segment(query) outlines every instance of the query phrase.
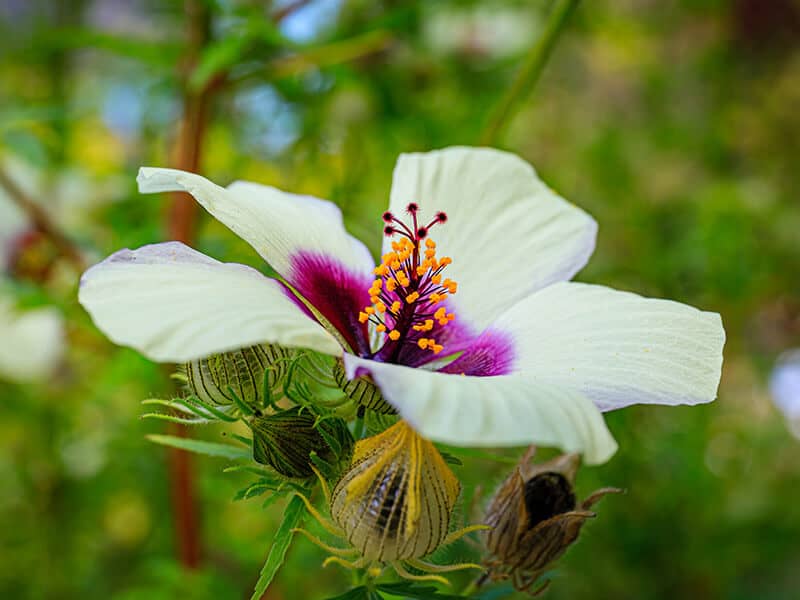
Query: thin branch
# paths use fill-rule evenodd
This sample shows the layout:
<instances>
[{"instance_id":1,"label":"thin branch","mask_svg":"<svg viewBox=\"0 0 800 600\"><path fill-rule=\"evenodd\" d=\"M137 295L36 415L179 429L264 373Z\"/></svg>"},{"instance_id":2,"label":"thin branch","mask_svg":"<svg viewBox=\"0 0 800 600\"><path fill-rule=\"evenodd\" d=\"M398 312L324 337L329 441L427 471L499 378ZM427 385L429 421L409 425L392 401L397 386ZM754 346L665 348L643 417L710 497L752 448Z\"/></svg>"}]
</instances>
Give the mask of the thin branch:
<instances>
[{"instance_id":1,"label":"thin branch","mask_svg":"<svg viewBox=\"0 0 800 600\"><path fill-rule=\"evenodd\" d=\"M35 228L50 239L61 254L73 264L78 271L83 271L86 266L84 259L78 248L60 229L52 220L45 210L24 192L0 165L0 184L6 191L11 200L26 214Z\"/></svg>"},{"instance_id":2,"label":"thin branch","mask_svg":"<svg viewBox=\"0 0 800 600\"><path fill-rule=\"evenodd\" d=\"M496 141L515 112L521 100L527 96L534 88L553 50L571 15L579 4L581 0L557 0L556 4L551 11L544 32L537 42L531 49L516 78L506 94L501 99L492 112L487 125L480 138L480 143L484 145L491 145Z\"/></svg>"},{"instance_id":3,"label":"thin branch","mask_svg":"<svg viewBox=\"0 0 800 600\"><path fill-rule=\"evenodd\" d=\"M294 0L293 2L289 2L284 6L274 11L270 16L274 23L278 23L298 10L309 4L310 0Z\"/></svg>"}]
</instances>

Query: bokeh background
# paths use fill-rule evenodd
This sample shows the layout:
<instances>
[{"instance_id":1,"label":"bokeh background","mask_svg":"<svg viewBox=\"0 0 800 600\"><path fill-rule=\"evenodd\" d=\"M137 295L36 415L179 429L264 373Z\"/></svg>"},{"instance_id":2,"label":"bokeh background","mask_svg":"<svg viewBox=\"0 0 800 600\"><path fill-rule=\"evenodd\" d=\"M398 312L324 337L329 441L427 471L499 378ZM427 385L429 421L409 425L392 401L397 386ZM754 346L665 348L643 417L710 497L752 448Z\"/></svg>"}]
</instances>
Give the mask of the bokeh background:
<instances>
[{"instance_id":1,"label":"bokeh background","mask_svg":"<svg viewBox=\"0 0 800 600\"><path fill-rule=\"evenodd\" d=\"M141 418L141 399L175 393L167 370L105 340L75 301L79 263L93 263L114 250L189 235L197 248L218 258L264 267L246 245L205 214L193 213L167 196L140 196L133 181L139 165L185 166L223 184L240 177L337 201L349 228L377 253L394 160L400 152L479 143L542 32L550 1L250 0L4 0L0 5L0 221L4 261L1 293L23 308L55 306L64 319L66 349L54 372L26 384L0 379L0 596L4 598L248 598L282 513L280 503L261 510L262 498L233 502L246 480L240 473L224 473L225 460L193 457L190 467L197 509L187 524L195 537L189 558L177 533L175 455L144 438L167 427ZM579 473L581 495L605 484L626 487L627 496L606 498L579 541L552 572L548 598L664 598L790 599L800 597L800 445L771 401L767 382L777 355L800 343L800 5L793 0L590 0L578 6L535 88L515 91L513 112L491 143L522 155L560 193L588 211L600 222L598 248L580 280L677 300L722 313L728 336L719 400L703 407L635 407L607 415L621 449L610 463ZM346 591L349 578L335 567L320 568L324 555L304 539L296 542L266 598L324 598ZM508 464L475 458L457 469L471 495L474 484L498 481ZM9 179L35 207L20 212ZM222 429L214 426L191 434L220 441Z\"/></svg>"}]
</instances>

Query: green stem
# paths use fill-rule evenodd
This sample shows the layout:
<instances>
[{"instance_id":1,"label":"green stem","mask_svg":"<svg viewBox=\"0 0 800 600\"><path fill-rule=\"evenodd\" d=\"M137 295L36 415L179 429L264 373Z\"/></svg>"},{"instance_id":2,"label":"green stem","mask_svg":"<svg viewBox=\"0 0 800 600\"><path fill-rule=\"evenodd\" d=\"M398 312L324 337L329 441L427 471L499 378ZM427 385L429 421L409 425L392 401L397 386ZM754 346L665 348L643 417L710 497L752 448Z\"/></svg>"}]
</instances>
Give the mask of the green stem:
<instances>
[{"instance_id":1,"label":"green stem","mask_svg":"<svg viewBox=\"0 0 800 600\"><path fill-rule=\"evenodd\" d=\"M520 101L531 92L539 78L552 52L559 37L580 0L557 0L555 5L551 11L543 33L537 42L531 49L511 86L493 110L488 122L480 138L480 144L485 145L490 145L495 142L500 135L518 106Z\"/></svg>"}]
</instances>

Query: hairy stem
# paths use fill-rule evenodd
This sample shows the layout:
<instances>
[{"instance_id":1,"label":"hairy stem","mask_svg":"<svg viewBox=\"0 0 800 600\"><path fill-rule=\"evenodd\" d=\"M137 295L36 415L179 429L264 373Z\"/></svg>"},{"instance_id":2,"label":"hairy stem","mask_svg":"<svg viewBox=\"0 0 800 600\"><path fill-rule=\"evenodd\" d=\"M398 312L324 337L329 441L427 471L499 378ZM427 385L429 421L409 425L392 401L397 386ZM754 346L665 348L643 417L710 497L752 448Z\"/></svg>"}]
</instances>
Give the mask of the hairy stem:
<instances>
[{"instance_id":1,"label":"hairy stem","mask_svg":"<svg viewBox=\"0 0 800 600\"><path fill-rule=\"evenodd\" d=\"M183 110L173 159L175 168L195 172L199 167L208 109L209 97L215 87L210 85L199 91L191 91L187 83L188 77L209 38L210 16L206 4L201 0L186 0L185 8L188 24L188 44L183 69ZM195 493L195 486L190 453L173 448L170 452L170 469L173 507L176 521L176 532L179 560L184 567L191 569L197 568L201 560L200 530ZM177 192L172 193L167 222L168 238L189 244L193 241L197 218L197 206L187 193ZM186 426L172 423L171 433L180 437L186 437Z\"/></svg>"}]
</instances>

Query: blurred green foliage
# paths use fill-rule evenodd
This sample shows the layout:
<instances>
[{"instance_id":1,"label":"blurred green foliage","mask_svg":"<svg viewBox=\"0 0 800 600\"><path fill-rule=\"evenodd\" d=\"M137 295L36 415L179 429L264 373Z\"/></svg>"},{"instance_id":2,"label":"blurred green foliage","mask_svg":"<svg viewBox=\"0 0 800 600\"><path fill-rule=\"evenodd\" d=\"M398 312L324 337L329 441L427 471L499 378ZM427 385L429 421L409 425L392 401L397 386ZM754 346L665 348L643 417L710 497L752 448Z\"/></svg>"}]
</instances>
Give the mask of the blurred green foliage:
<instances>
[{"instance_id":1,"label":"blurred green foliage","mask_svg":"<svg viewBox=\"0 0 800 600\"><path fill-rule=\"evenodd\" d=\"M553 572L547 598L673 598L788 599L800 594L800 449L769 402L764 381L776 353L800 342L800 170L800 4L791 0L683 0L671 2L597 0L580 5L538 84L495 143L527 158L553 188L594 215L601 226L597 251L579 279L677 300L722 313L728 336L719 401L693 408L636 407L607 415L621 449L609 464L579 473L579 494L603 485L626 487L627 496L604 499L597 517ZM185 95L207 92L210 100L200 163L202 173L221 184L240 177L331 199L342 207L349 230L379 251L379 215L387 202L393 163L399 152L475 143L542 28L549 1L482 1L314 0L303 2L208 0L194 4L209 13L195 65L185 63L194 33L184 2L144 0L11 1L0 5L0 162L13 177L38 180L31 193L90 258L165 239L166 198L137 195L133 178L139 165L170 165ZM282 514L282 505L261 511L259 499L231 502L246 480L242 473L223 473L224 459L195 459L203 557L200 569L186 572L177 562L166 450L147 441L144 435L165 432L160 423L139 420L142 399L172 393L165 371L131 351L114 346L96 331L75 300L77 273L66 265L42 281L18 277L14 291L24 299L57 305L68 319L69 350L63 366L51 380L25 386L0 382L0 596L10 598L241 598L251 592ZM300 539L266 598L322 598L344 592L346 577L334 567L321 570L322 552ZM265 268L243 242L202 214L196 246L212 256ZM462 457L465 498L505 476L506 463ZM219 442L222 430L215 427L197 434ZM468 557L475 551L461 544L445 551Z\"/></svg>"}]
</instances>

